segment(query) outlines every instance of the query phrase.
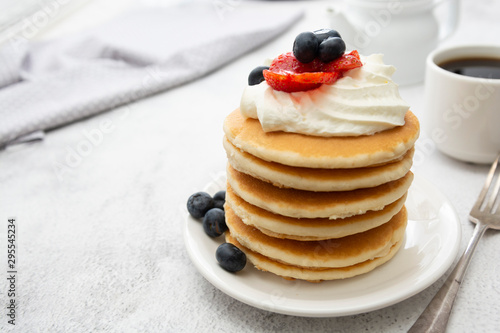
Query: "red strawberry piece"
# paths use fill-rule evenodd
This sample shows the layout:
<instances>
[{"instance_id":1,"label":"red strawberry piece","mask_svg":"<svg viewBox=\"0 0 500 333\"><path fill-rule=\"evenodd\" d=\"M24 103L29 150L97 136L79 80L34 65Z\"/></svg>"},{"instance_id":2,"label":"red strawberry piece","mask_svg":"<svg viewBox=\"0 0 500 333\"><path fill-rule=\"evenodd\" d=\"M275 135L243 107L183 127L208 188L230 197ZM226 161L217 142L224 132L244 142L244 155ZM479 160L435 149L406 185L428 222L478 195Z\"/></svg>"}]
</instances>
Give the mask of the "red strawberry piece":
<instances>
[{"instance_id":1,"label":"red strawberry piece","mask_svg":"<svg viewBox=\"0 0 500 333\"><path fill-rule=\"evenodd\" d=\"M322 70L328 72L333 71L337 71L344 72L356 68L363 66L358 53L358 52L355 50L348 54L344 54L344 55L328 63L324 64Z\"/></svg>"},{"instance_id":2,"label":"red strawberry piece","mask_svg":"<svg viewBox=\"0 0 500 333\"><path fill-rule=\"evenodd\" d=\"M338 72L312 72L310 73L306 73L296 74L293 76L293 80L299 83L313 83L328 84L332 84L342 75Z\"/></svg>"},{"instance_id":3,"label":"red strawberry piece","mask_svg":"<svg viewBox=\"0 0 500 333\"><path fill-rule=\"evenodd\" d=\"M313 72L317 72L317 61L315 60L310 63L302 63L298 61L295 57L292 52L288 52L280 55L272 61L269 70L275 72L285 71L293 73Z\"/></svg>"},{"instance_id":4,"label":"red strawberry piece","mask_svg":"<svg viewBox=\"0 0 500 333\"><path fill-rule=\"evenodd\" d=\"M266 81L273 89L278 91L293 92L303 91L315 89L319 87L323 83L307 82L305 83L306 79L302 78L302 82L299 82L294 78L298 75L291 72L282 71L278 73L270 70L264 70L263 74Z\"/></svg>"},{"instance_id":5,"label":"red strawberry piece","mask_svg":"<svg viewBox=\"0 0 500 333\"><path fill-rule=\"evenodd\" d=\"M318 88L322 84L332 84L342 76L343 72L362 66L357 50L352 52L326 64L316 59L309 63L302 63L297 60L292 52L285 53L274 59L270 66L269 70L264 70L263 74L266 81L274 90L289 92L305 91Z\"/></svg>"}]
</instances>

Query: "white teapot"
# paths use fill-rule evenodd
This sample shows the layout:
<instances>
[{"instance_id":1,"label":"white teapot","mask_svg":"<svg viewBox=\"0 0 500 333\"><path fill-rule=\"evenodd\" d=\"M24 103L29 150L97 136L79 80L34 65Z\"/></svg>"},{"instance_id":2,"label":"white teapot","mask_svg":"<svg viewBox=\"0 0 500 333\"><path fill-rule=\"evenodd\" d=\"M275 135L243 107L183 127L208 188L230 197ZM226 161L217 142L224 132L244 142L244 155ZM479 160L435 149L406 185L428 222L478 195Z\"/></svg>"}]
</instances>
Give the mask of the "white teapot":
<instances>
[{"instance_id":1,"label":"white teapot","mask_svg":"<svg viewBox=\"0 0 500 333\"><path fill-rule=\"evenodd\" d=\"M393 77L394 81L402 85L407 85L422 82L424 78L425 68L425 60L428 54L437 47L440 42L447 37L456 29L459 14L459 0L343 0L335 6L329 9L332 28L339 32L349 48L358 50L361 54L368 55L374 53L384 53L384 62L395 66L397 70ZM439 22L438 18L444 15L446 19L444 23Z\"/></svg>"}]
</instances>

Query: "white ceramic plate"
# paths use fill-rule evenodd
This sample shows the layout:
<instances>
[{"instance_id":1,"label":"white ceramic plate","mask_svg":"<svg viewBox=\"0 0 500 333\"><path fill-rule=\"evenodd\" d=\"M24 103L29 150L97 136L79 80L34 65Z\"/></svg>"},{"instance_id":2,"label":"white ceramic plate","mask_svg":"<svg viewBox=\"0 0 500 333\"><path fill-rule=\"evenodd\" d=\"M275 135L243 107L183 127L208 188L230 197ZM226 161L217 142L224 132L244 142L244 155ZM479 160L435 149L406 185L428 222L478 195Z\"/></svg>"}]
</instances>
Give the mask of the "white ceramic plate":
<instances>
[{"instance_id":1,"label":"white ceramic plate","mask_svg":"<svg viewBox=\"0 0 500 333\"><path fill-rule=\"evenodd\" d=\"M227 272L221 268L215 258L215 250L223 241L223 236L213 240L204 233L201 222L188 216L184 229L185 245L193 262L202 275L216 287L233 298L255 307L274 312L291 315L314 317L330 317L350 315L376 310L396 303L411 297L429 286L443 275L453 262L457 254L461 237L460 221L450 202L431 184L420 177L416 176L409 192L406 204L409 215L409 220L405 237L405 243L393 259L369 273L345 280L325 281L318 284L299 280L289 281L270 273L258 271L250 263L241 271L235 274ZM226 181L219 179L207 186L206 191L212 194L224 187Z\"/></svg>"}]
</instances>

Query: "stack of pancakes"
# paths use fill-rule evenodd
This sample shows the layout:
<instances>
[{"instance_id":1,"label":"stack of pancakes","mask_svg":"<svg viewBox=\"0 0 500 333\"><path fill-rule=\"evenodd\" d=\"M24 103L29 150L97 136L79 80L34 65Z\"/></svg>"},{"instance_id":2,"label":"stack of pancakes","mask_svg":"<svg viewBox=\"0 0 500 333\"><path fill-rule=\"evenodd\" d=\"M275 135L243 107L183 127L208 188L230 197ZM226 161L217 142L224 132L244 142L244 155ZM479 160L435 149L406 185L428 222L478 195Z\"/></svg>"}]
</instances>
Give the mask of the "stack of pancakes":
<instances>
[{"instance_id":1,"label":"stack of pancakes","mask_svg":"<svg viewBox=\"0 0 500 333\"><path fill-rule=\"evenodd\" d=\"M414 145L419 133L419 122L409 110L405 117L405 125L371 135L352 137L322 137L283 132L264 132L258 120L243 117L238 109L224 120L224 147L228 155L226 206L226 220L229 230L226 234L226 240L240 248L257 268L286 278L314 281L341 279L365 273L386 262L394 256L403 242L407 220L407 215L404 204L413 176L410 170L414 149Z\"/></svg>"}]
</instances>

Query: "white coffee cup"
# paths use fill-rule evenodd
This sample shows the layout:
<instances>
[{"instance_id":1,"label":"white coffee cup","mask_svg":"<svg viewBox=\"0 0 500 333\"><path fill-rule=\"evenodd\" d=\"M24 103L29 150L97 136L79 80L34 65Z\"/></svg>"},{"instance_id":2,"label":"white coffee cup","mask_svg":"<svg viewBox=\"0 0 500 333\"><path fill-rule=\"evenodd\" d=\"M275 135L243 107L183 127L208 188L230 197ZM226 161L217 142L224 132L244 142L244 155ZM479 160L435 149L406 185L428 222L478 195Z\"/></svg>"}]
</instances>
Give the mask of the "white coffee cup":
<instances>
[{"instance_id":1,"label":"white coffee cup","mask_svg":"<svg viewBox=\"0 0 500 333\"><path fill-rule=\"evenodd\" d=\"M444 69L438 66L448 61L469 58L491 58L500 60L500 45L483 45L462 45L443 48L434 51L426 58L425 89L425 97L424 110L428 126L429 134L439 150L449 156L464 161L476 163L491 163L500 151L500 79L472 77L454 73Z\"/></svg>"}]
</instances>

